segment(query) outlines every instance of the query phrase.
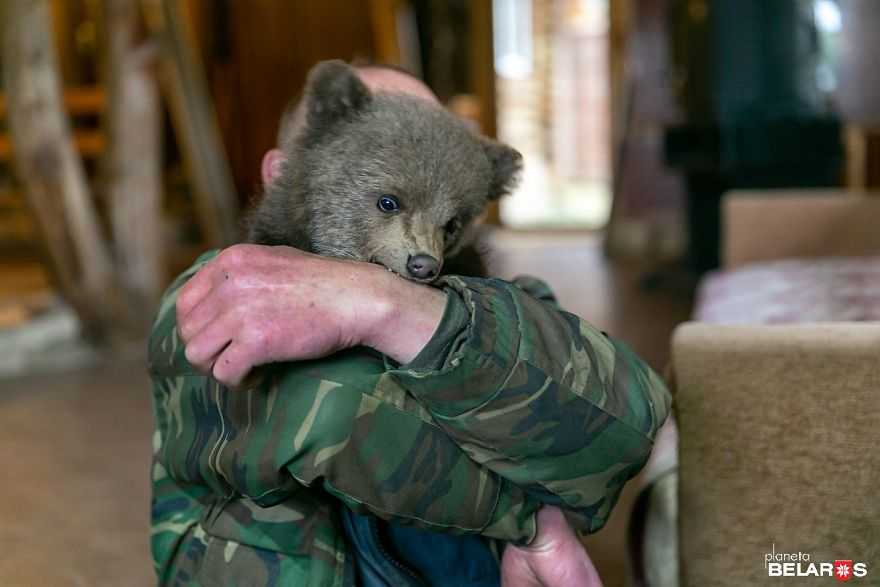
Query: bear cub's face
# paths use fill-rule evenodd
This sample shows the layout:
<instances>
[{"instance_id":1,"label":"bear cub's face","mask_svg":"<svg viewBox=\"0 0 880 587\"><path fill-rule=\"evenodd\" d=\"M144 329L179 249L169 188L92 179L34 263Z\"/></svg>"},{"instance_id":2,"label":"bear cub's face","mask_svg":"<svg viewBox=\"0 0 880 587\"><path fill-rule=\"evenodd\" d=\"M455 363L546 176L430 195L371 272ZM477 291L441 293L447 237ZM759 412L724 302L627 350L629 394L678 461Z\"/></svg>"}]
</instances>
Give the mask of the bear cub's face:
<instances>
[{"instance_id":1,"label":"bear cub's face","mask_svg":"<svg viewBox=\"0 0 880 587\"><path fill-rule=\"evenodd\" d=\"M453 255L467 242L469 230L491 200L512 190L522 163L518 151L473 134L462 122L437 105L417 97L387 93L372 94L349 65L336 60L319 64L310 73L306 93L305 127L286 149L286 160L279 178L268 186L265 197L252 218L251 240L268 244L290 244L319 254L378 263L406 278L429 283L441 273L444 259Z\"/></svg>"}]
</instances>

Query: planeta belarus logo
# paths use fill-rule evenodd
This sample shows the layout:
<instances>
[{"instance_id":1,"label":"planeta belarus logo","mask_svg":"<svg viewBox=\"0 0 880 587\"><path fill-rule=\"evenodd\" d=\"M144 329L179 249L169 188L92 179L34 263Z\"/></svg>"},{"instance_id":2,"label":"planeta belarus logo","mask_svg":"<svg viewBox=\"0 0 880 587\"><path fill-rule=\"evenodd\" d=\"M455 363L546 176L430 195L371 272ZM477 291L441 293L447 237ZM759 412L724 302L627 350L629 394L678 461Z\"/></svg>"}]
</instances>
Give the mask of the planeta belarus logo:
<instances>
[{"instance_id":1,"label":"planeta belarus logo","mask_svg":"<svg viewBox=\"0 0 880 587\"><path fill-rule=\"evenodd\" d=\"M868 573L868 566L866 562L849 559L837 559L832 562L828 561L816 560L809 552L777 552L774 543L770 551L764 555L764 564L769 577L832 577L838 582L848 582L859 583L859 579L866 577Z\"/></svg>"}]
</instances>

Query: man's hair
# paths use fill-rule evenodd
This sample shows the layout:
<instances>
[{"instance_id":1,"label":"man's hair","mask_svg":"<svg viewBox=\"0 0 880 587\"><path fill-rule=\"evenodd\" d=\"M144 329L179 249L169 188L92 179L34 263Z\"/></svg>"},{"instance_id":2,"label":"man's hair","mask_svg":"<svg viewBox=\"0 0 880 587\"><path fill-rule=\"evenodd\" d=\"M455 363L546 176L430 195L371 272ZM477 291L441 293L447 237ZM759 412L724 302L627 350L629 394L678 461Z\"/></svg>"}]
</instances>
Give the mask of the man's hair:
<instances>
[{"instance_id":1,"label":"man's hair","mask_svg":"<svg viewBox=\"0 0 880 587\"><path fill-rule=\"evenodd\" d=\"M305 113L304 90L296 95L289 101L282 114L279 124L276 142L277 146L281 148L286 147L287 143L295 137L297 129L301 128L305 120ZM419 77L402 67L391 64L378 63L360 59L356 59L349 64L360 71L375 69L393 71L410 77L423 83Z\"/></svg>"}]
</instances>

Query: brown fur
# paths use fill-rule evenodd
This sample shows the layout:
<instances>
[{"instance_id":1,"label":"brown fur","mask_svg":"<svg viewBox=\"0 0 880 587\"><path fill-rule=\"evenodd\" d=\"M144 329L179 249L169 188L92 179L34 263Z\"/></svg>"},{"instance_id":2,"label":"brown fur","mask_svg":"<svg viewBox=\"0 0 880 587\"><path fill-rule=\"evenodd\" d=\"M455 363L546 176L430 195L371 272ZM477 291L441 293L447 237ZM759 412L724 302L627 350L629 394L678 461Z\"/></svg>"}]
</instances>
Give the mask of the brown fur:
<instances>
[{"instance_id":1,"label":"brown fur","mask_svg":"<svg viewBox=\"0 0 880 587\"><path fill-rule=\"evenodd\" d=\"M409 257L428 254L442 264L471 244L472 228L490 200L509 192L516 183L522 157L512 148L478 136L446 110L420 98L398 94L369 92L350 65L337 61L319 63L309 74L305 102L305 125L296 138L284 146L286 159L279 178L266 187L265 195L251 217L249 240L256 243L293 246L319 254L379 263L405 277ZM400 205L398 212L386 213L377 204L382 196L392 196ZM472 269L482 264L471 262Z\"/></svg>"}]
</instances>

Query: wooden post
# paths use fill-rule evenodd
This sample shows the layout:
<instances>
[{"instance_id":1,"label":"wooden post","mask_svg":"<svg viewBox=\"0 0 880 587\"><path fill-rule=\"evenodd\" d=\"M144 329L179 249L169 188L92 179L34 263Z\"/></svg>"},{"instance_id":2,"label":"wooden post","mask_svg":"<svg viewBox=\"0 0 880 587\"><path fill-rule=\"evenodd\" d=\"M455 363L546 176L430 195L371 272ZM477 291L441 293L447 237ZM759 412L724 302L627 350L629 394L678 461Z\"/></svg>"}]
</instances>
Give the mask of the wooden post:
<instances>
[{"instance_id":1,"label":"wooden post","mask_svg":"<svg viewBox=\"0 0 880 587\"><path fill-rule=\"evenodd\" d=\"M177 0L142 0L148 27L160 40L162 47L160 62L160 82L169 104L175 128L182 145L182 153L192 181L199 220L207 241L214 247L226 246L239 240L237 195L201 64L180 14Z\"/></svg>"},{"instance_id":2,"label":"wooden post","mask_svg":"<svg viewBox=\"0 0 880 587\"><path fill-rule=\"evenodd\" d=\"M480 125L482 133L491 138L497 137L497 105L495 80L492 0L472 0L470 7L470 35L471 83L479 104ZM488 206L486 222L490 224L501 224L499 202L495 201Z\"/></svg>"},{"instance_id":3,"label":"wooden post","mask_svg":"<svg viewBox=\"0 0 880 587\"><path fill-rule=\"evenodd\" d=\"M635 97L635 82L630 71L629 42L632 26L633 14L637 7L629 0L610 1L610 48L609 63L611 99L611 126L612 156L611 209L605 231L604 248L606 256L615 257L624 253L624 238L621 232L622 212L622 195L623 179L626 172L627 157Z\"/></svg>"},{"instance_id":4,"label":"wooden post","mask_svg":"<svg viewBox=\"0 0 880 587\"><path fill-rule=\"evenodd\" d=\"M139 0L104 0L105 76L108 98L105 126L107 130L107 145L102 168L116 253L117 273L122 286L145 315L160 296L162 284L161 201L162 188L161 147L161 122L158 89L150 68L154 54L149 45L136 46L136 36L140 19Z\"/></svg>"},{"instance_id":5,"label":"wooden post","mask_svg":"<svg viewBox=\"0 0 880 587\"><path fill-rule=\"evenodd\" d=\"M396 20L399 7L398 0L370 0L369 5L376 61L387 64L401 65L401 54Z\"/></svg>"},{"instance_id":6,"label":"wooden post","mask_svg":"<svg viewBox=\"0 0 880 587\"><path fill-rule=\"evenodd\" d=\"M6 0L3 4L3 74L8 97L9 123L14 149L16 167L30 205L34 211L46 241L52 268L62 292L77 310L86 329L101 329L102 316L108 305L102 302L113 290L110 258L100 228L81 162L73 146L69 124L62 105L62 97L50 28L50 13L47 0Z\"/></svg>"},{"instance_id":7,"label":"wooden post","mask_svg":"<svg viewBox=\"0 0 880 587\"><path fill-rule=\"evenodd\" d=\"M493 138L497 137L497 124L494 55L493 24L492 0L474 0L470 6L470 43L472 71L471 76L473 91L480 103L481 131L487 136Z\"/></svg>"}]
</instances>

